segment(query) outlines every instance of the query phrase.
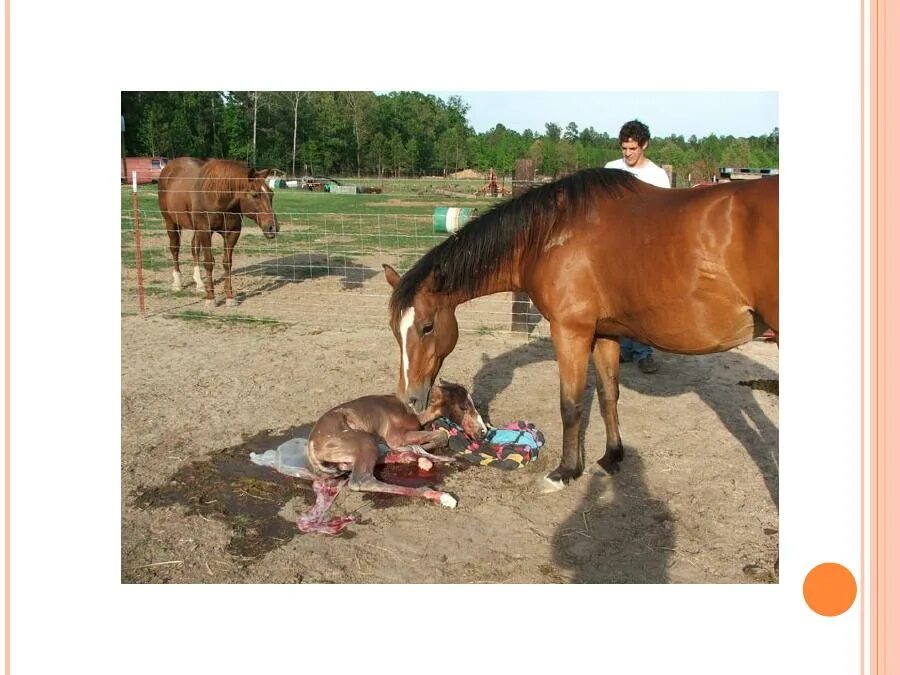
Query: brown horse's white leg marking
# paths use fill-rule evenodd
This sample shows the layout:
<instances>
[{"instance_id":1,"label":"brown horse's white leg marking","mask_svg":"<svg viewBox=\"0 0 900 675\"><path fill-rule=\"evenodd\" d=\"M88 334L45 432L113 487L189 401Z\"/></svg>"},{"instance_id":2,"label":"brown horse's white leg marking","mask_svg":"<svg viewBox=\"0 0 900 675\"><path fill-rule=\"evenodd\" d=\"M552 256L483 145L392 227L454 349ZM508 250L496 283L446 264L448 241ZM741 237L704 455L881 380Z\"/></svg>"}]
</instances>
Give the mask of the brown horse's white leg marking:
<instances>
[{"instance_id":1,"label":"brown horse's white leg marking","mask_svg":"<svg viewBox=\"0 0 900 675\"><path fill-rule=\"evenodd\" d=\"M172 291L180 291L182 287L182 281L181 272L173 270L173 280Z\"/></svg>"},{"instance_id":2,"label":"brown horse's white leg marking","mask_svg":"<svg viewBox=\"0 0 900 675\"><path fill-rule=\"evenodd\" d=\"M196 285L196 289L198 293L205 293L205 288L202 280L201 273L199 265L194 265L193 279Z\"/></svg>"}]
</instances>

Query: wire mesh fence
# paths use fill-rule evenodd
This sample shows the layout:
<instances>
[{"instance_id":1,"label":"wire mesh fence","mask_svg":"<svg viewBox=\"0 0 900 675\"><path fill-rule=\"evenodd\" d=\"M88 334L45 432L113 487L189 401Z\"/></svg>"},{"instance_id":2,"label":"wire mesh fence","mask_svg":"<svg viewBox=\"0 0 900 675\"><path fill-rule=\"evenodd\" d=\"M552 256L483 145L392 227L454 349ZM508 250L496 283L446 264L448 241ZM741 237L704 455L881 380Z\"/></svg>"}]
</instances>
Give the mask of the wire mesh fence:
<instances>
[{"instance_id":1,"label":"wire mesh fence","mask_svg":"<svg viewBox=\"0 0 900 675\"><path fill-rule=\"evenodd\" d=\"M124 187L121 219L122 314L138 314L142 308L146 315L179 315L185 317L302 324L315 329L362 326L387 327L390 287L385 280L382 265L390 264L402 273L423 254L449 235L435 231L432 206L384 203L385 213L283 210L276 211L281 230L274 239L267 239L251 218L244 216L241 237L235 246L231 274L237 306L225 306L222 285L224 270L222 266L223 238L213 235L215 305L206 304L202 281L198 289L191 252L192 230L183 231L180 244L181 286L173 289L173 265L166 225L157 205L154 187L142 187L131 206L131 187ZM547 335L546 323L529 303L514 303L513 293L501 293L463 303L457 313L461 330L485 332L510 331L514 324L530 326L532 335Z\"/></svg>"}]
</instances>

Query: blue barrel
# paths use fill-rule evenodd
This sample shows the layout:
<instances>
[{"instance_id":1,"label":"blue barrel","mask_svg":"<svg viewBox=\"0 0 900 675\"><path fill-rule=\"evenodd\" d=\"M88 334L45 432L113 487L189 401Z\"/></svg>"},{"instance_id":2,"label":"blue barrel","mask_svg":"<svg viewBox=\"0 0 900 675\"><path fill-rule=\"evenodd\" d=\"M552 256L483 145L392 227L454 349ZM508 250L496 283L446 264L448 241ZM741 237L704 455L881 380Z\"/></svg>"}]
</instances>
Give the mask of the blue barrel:
<instances>
[{"instance_id":1,"label":"blue barrel","mask_svg":"<svg viewBox=\"0 0 900 675\"><path fill-rule=\"evenodd\" d=\"M469 221L478 210L470 207L456 207L440 206L435 208L433 218L434 233L452 233L457 231Z\"/></svg>"}]
</instances>

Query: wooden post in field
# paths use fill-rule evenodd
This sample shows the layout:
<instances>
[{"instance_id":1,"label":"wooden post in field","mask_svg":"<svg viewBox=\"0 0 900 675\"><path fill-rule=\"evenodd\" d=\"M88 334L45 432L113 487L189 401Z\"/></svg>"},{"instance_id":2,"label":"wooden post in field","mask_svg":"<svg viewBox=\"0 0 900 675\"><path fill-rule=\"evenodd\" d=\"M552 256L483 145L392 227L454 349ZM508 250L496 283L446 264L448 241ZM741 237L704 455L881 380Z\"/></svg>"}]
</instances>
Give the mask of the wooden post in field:
<instances>
[{"instance_id":1,"label":"wooden post in field","mask_svg":"<svg viewBox=\"0 0 900 675\"><path fill-rule=\"evenodd\" d=\"M511 323L511 331L529 333L531 329L528 322L531 302L527 292L515 291L513 297ZM512 187L512 197L515 198L526 191L532 186L535 176L535 164L533 159L520 158L516 160L515 172Z\"/></svg>"},{"instance_id":2,"label":"wooden post in field","mask_svg":"<svg viewBox=\"0 0 900 675\"><path fill-rule=\"evenodd\" d=\"M141 239L139 217L137 186L137 171L132 171L133 205L134 233L137 273L137 279L140 315L145 319L145 300L143 280Z\"/></svg>"}]
</instances>

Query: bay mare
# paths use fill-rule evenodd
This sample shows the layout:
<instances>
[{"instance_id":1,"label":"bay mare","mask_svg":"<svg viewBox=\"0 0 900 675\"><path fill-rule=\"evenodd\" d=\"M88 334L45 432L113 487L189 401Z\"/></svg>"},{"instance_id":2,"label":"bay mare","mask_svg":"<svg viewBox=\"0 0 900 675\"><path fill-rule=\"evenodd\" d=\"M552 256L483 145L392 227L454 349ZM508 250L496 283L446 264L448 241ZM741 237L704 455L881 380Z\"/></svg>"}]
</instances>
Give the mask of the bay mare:
<instances>
[{"instance_id":1,"label":"bay mare","mask_svg":"<svg viewBox=\"0 0 900 675\"><path fill-rule=\"evenodd\" d=\"M390 325L401 349L397 395L421 412L441 366L456 345L459 332L454 308L470 299L503 291L525 291L548 322L559 368L563 444L560 464L546 477L545 490L559 489L584 472L584 453L579 434L589 357L593 359L598 376L598 399L606 433L606 450L599 463L609 474L617 471L624 454L616 408L619 395L619 337L628 337L666 351L683 354L703 354L727 350L761 335L768 327L778 334L778 176L692 189L662 189L644 183L620 169L587 169L535 188L484 213L421 257L401 278L392 267L384 265L386 279L393 287L390 303Z\"/></svg>"},{"instance_id":2,"label":"bay mare","mask_svg":"<svg viewBox=\"0 0 900 675\"><path fill-rule=\"evenodd\" d=\"M229 160L180 157L166 164L160 175L158 189L159 204L169 239L169 247L173 262L173 290L179 291L182 285L179 261L181 231L193 230L191 249L194 266L194 279L198 292L203 290L207 306L214 304L213 268L214 262L211 245L212 233L219 233L224 240L223 259L224 276L223 283L227 305L235 305L231 282L231 271L233 251L241 233L243 215L257 223L266 238L273 239L280 228L272 206L273 191L264 183L269 170L256 171L241 163ZM202 255L206 278L201 282L200 267Z\"/></svg>"}]
</instances>

